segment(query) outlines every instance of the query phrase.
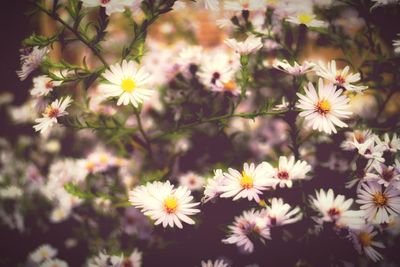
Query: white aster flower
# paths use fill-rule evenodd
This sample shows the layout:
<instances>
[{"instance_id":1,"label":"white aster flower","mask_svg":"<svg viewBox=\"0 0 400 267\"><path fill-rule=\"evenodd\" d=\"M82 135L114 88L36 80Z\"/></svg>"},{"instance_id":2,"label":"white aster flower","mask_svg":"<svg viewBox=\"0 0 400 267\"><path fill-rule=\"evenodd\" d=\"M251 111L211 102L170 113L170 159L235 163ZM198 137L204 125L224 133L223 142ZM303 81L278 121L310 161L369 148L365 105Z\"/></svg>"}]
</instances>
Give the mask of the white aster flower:
<instances>
[{"instance_id":1,"label":"white aster flower","mask_svg":"<svg viewBox=\"0 0 400 267\"><path fill-rule=\"evenodd\" d=\"M372 130L367 130L359 131L361 130L356 130L353 132L347 132L345 133L346 137L346 140L342 142L341 147L345 150L357 150L366 143L366 141L370 139L374 140L374 136L371 131Z\"/></svg>"},{"instance_id":2,"label":"white aster flower","mask_svg":"<svg viewBox=\"0 0 400 267\"><path fill-rule=\"evenodd\" d=\"M380 184L386 187L390 185L391 185L398 188L400 187L400 174L397 169L393 166L386 166L386 165L382 163L378 163L373 165L375 172L371 172L367 173L366 178L367 179L376 181Z\"/></svg>"},{"instance_id":3,"label":"white aster flower","mask_svg":"<svg viewBox=\"0 0 400 267\"><path fill-rule=\"evenodd\" d=\"M228 92L234 95L240 94L240 88L236 85L234 76L238 65L233 61L231 57L224 53L214 53L210 54L205 54L200 66L199 70L197 74L200 80L205 86L210 88L212 91L221 92Z\"/></svg>"},{"instance_id":4,"label":"white aster flower","mask_svg":"<svg viewBox=\"0 0 400 267\"><path fill-rule=\"evenodd\" d=\"M202 200L205 203L211 200L213 200L220 196L222 192L222 191L221 187L225 185L226 185L226 178L223 173L222 169L218 169L214 171L214 177L207 179L207 181L204 192L204 196Z\"/></svg>"},{"instance_id":5,"label":"white aster flower","mask_svg":"<svg viewBox=\"0 0 400 267\"><path fill-rule=\"evenodd\" d=\"M384 139L383 141L378 138L377 136L376 141L379 145L380 145L384 147L384 149L393 153L396 153L399 149L400 151L400 139L395 132L393 135L391 140L390 137L388 133L385 133L384 135Z\"/></svg>"},{"instance_id":6,"label":"white aster flower","mask_svg":"<svg viewBox=\"0 0 400 267\"><path fill-rule=\"evenodd\" d=\"M221 1L217 0L204 0L204 2L205 8L210 10L215 11L219 10L219 2Z\"/></svg>"},{"instance_id":7,"label":"white aster flower","mask_svg":"<svg viewBox=\"0 0 400 267\"><path fill-rule=\"evenodd\" d=\"M63 82L59 81L54 81L49 77L45 75L40 75L42 76L35 77L33 80L33 87L30 92L31 95L39 97L48 95L54 88L55 87L59 86Z\"/></svg>"},{"instance_id":8,"label":"white aster flower","mask_svg":"<svg viewBox=\"0 0 400 267\"><path fill-rule=\"evenodd\" d=\"M41 48L37 47L32 47L34 48L30 51L26 50L22 50L25 52L20 56L21 66L21 70L17 71L17 74L21 81L25 80L34 70L38 68L49 51L50 50L46 47Z\"/></svg>"},{"instance_id":9,"label":"white aster flower","mask_svg":"<svg viewBox=\"0 0 400 267\"><path fill-rule=\"evenodd\" d=\"M231 1L225 1L224 4L224 10L239 12L243 10L254 11L259 10L263 10L261 9L265 8L265 3L264 5L263 1L257 0L233 0Z\"/></svg>"},{"instance_id":10,"label":"white aster flower","mask_svg":"<svg viewBox=\"0 0 400 267\"><path fill-rule=\"evenodd\" d=\"M195 190L199 190L204 187L205 181L204 177L201 176L193 172L189 172L185 174L180 176L179 179L179 183L181 186L185 186L190 190L194 191Z\"/></svg>"},{"instance_id":11,"label":"white aster flower","mask_svg":"<svg viewBox=\"0 0 400 267\"><path fill-rule=\"evenodd\" d=\"M65 261L58 259L51 259L49 260L48 260L41 264L40 267L68 267L67 261L66 263Z\"/></svg>"},{"instance_id":12,"label":"white aster flower","mask_svg":"<svg viewBox=\"0 0 400 267\"><path fill-rule=\"evenodd\" d=\"M57 117L58 118L64 116L68 114L69 113L65 111L67 107L69 107L72 101L71 97L69 96L68 96L64 98L57 99L50 104L45 110L42 118L34 119L37 124L33 126L33 128L43 134L47 132L53 125L58 123Z\"/></svg>"},{"instance_id":13,"label":"white aster flower","mask_svg":"<svg viewBox=\"0 0 400 267\"><path fill-rule=\"evenodd\" d=\"M22 189L18 187L13 185L9 185L9 186L0 189L0 199L18 199L22 197L23 193Z\"/></svg>"},{"instance_id":14,"label":"white aster flower","mask_svg":"<svg viewBox=\"0 0 400 267\"><path fill-rule=\"evenodd\" d=\"M129 199L133 206L140 208L145 215L156 221L155 222L155 226L162 223L163 227L174 227L175 225L179 228L183 228L181 221L189 224L193 224L196 222L187 215L193 215L201 211L194 208L194 207L200 204L191 202L193 198L189 189L181 186L175 189L168 181L164 183L159 182L149 183L143 186L140 186L131 191Z\"/></svg>"},{"instance_id":15,"label":"white aster flower","mask_svg":"<svg viewBox=\"0 0 400 267\"><path fill-rule=\"evenodd\" d=\"M113 13L117 13L124 12L125 8L126 7L134 5L137 0L81 0L84 7L95 7L99 6L104 7L107 15L109 16Z\"/></svg>"},{"instance_id":16,"label":"white aster flower","mask_svg":"<svg viewBox=\"0 0 400 267\"><path fill-rule=\"evenodd\" d=\"M334 193L332 189L330 189L326 192L321 188L320 191L316 191L316 198L310 197L311 202L313 209L319 213L319 218L315 220L321 224L324 222L330 222L334 223L336 227L341 228L359 229L365 224L364 220L362 217L363 213L359 211L350 210L350 208L353 203L354 199L345 199L345 196L339 194L335 197Z\"/></svg>"},{"instance_id":17,"label":"white aster flower","mask_svg":"<svg viewBox=\"0 0 400 267\"><path fill-rule=\"evenodd\" d=\"M235 50L235 52L241 55L247 55L251 53L253 53L257 51L263 47L262 38L251 35L249 36L248 36L246 40L242 41L238 41L234 39L229 39L225 40L225 44L226 44L230 47Z\"/></svg>"},{"instance_id":18,"label":"white aster flower","mask_svg":"<svg viewBox=\"0 0 400 267\"><path fill-rule=\"evenodd\" d=\"M209 261L202 261L201 263L201 267L227 267L230 265L227 263L223 260L215 260L214 262L211 260L207 260Z\"/></svg>"},{"instance_id":19,"label":"white aster flower","mask_svg":"<svg viewBox=\"0 0 400 267\"><path fill-rule=\"evenodd\" d=\"M301 24L302 24L308 27L327 27L327 23L323 21L316 19L316 17L314 14L310 13L301 12L293 16L289 16L286 20L287 21L298 25Z\"/></svg>"},{"instance_id":20,"label":"white aster flower","mask_svg":"<svg viewBox=\"0 0 400 267\"><path fill-rule=\"evenodd\" d=\"M29 259L35 263L40 263L51 259L56 256L57 252L57 250L51 246L47 244L44 244L39 247L29 255Z\"/></svg>"},{"instance_id":21,"label":"white aster flower","mask_svg":"<svg viewBox=\"0 0 400 267\"><path fill-rule=\"evenodd\" d=\"M315 64L311 62L306 61L301 64L301 65L296 62L296 60L292 66L287 60L282 60L284 61L278 61L274 62L273 67L280 70L292 75L297 76L299 76L314 70Z\"/></svg>"},{"instance_id":22,"label":"white aster flower","mask_svg":"<svg viewBox=\"0 0 400 267\"><path fill-rule=\"evenodd\" d=\"M396 35L399 37L399 39L395 40L393 40L393 44L394 50L395 53L400 54L400 37L400 33Z\"/></svg>"},{"instance_id":23,"label":"white aster flower","mask_svg":"<svg viewBox=\"0 0 400 267\"><path fill-rule=\"evenodd\" d=\"M349 91L360 93L369 87L366 86L356 85L354 83L360 82L361 78L360 73L349 73L350 67L346 66L343 70L337 69L335 60L331 60L333 61L327 63L327 65L320 61L317 66L315 70L317 75L327 80L337 86L345 89Z\"/></svg>"},{"instance_id":24,"label":"white aster flower","mask_svg":"<svg viewBox=\"0 0 400 267\"><path fill-rule=\"evenodd\" d=\"M254 250L254 245L249 236L255 236L259 238L262 243L267 239L271 239L270 234L270 229L264 225L261 225L257 223L260 217L260 212L253 209L248 211L244 211L241 216L236 216L233 225L229 226L230 233L228 237L222 240L223 243L230 244L235 244L246 252L251 254Z\"/></svg>"},{"instance_id":25,"label":"white aster flower","mask_svg":"<svg viewBox=\"0 0 400 267\"><path fill-rule=\"evenodd\" d=\"M297 92L297 95L300 99L296 106L302 110L304 110L298 114L302 117L305 117L306 123L314 129L312 130L325 131L327 134L336 133L337 131L335 126L342 127L347 127L347 124L340 120L346 118L347 118L353 113L349 111L349 100L346 96L342 94L343 90L341 89L336 89L333 84L324 85L322 79L319 79L318 90L318 94L311 82L308 84L308 88L304 87L306 95L303 95Z\"/></svg>"},{"instance_id":26,"label":"white aster flower","mask_svg":"<svg viewBox=\"0 0 400 267\"><path fill-rule=\"evenodd\" d=\"M122 263L121 267L126 267L124 266L131 267L141 267L142 265L142 251L141 253L138 249L134 249L134 250L129 257L125 258L124 259Z\"/></svg>"},{"instance_id":27,"label":"white aster flower","mask_svg":"<svg viewBox=\"0 0 400 267\"><path fill-rule=\"evenodd\" d=\"M134 107L138 107L145 100L149 98L152 92L153 91L148 89L150 81L150 75L142 69L138 67L134 61L128 61L124 60L121 64L115 64L110 66L110 69L105 72L103 76L109 83L104 83L99 85L99 90L104 93L104 97L118 97L117 105L127 105L131 102Z\"/></svg>"},{"instance_id":28,"label":"white aster flower","mask_svg":"<svg viewBox=\"0 0 400 267\"><path fill-rule=\"evenodd\" d=\"M111 255L107 255L106 252L99 252L99 254L91 259L89 260L88 267L122 267L123 255L119 256Z\"/></svg>"},{"instance_id":29,"label":"white aster flower","mask_svg":"<svg viewBox=\"0 0 400 267\"><path fill-rule=\"evenodd\" d=\"M374 229L372 225L365 225L362 229L356 230L350 230L349 237L358 253L362 254L363 253L369 258L373 261L376 262L382 259L382 255L377 251L376 251L374 247L381 248L386 248L382 242L375 241L373 240L377 233Z\"/></svg>"},{"instance_id":30,"label":"white aster flower","mask_svg":"<svg viewBox=\"0 0 400 267\"><path fill-rule=\"evenodd\" d=\"M259 223L264 224L268 227L283 226L281 225L291 224L301 220L302 214L299 207L292 208L288 203L284 203L283 199L279 198L274 198L270 201L271 205L266 207L260 214Z\"/></svg>"},{"instance_id":31,"label":"white aster flower","mask_svg":"<svg viewBox=\"0 0 400 267\"><path fill-rule=\"evenodd\" d=\"M287 187L291 188L293 184L293 180L302 180L306 178L306 174L311 170L311 166L305 161L299 160L295 162L294 155L288 158L284 156L279 156L279 164L277 168L272 167L267 161L262 163L267 171L274 181L275 188L278 184L280 188Z\"/></svg>"},{"instance_id":32,"label":"white aster flower","mask_svg":"<svg viewBox=\"0 0 400 267\"><path fill-rule=\"evenodd\" d=\"M265 168L264 164L260 164L256 167L254 163L249 164L244 162L243 170L240 172L234 169L230 168L223 174L226 178L226 184L220 188L223 193L219 197L226 198L233 197L233 201L242 198L246 198L250 201L254 199L256 202L260 202L259 194L262 194L262 191L266 190L274 184L274 181L268 177L268 174Z\"/></svg>"},{"instance_id":33,"label":"white aster flower","mask_svg":"<svg viewBox=\"0 0 400 267\"><path fill-rule=\"evenodd\" d=\"M361 205L360 209L364 212L364 216L369 222L376 223L389 223L389 215L396 215L400 214L400 191L394 187L390 185L383 190L382 185L377 182L373 181L369 181L362 184L360 189L358 191L358 198L356 202Z\"/></svg>"}]
</instances>

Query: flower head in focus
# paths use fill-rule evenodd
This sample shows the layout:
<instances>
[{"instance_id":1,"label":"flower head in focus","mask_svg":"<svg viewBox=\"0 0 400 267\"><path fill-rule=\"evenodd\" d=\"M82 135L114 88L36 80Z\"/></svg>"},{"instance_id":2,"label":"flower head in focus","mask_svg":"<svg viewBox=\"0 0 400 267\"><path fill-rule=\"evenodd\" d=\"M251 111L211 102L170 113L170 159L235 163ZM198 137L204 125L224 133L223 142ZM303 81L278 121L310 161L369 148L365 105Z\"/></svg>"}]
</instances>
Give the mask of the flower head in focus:
<instances>
[{"instance_id":1,"label":"flower head in focus","mask_svg":"<svg viewBox=\"0 0 400 267\"><path fill-rule=\"evenodd\" d=\"M264 224L268 227L282 226L287 224L291 224L301 220L302 214L299 207L295 207L292 210L290 204L284 203L283 199L279 198L274 198L270 201L271 205L266 207L260 214L259 222L261 225Z\"/></svg>"},{"instance_id":2,"label":"flower head in focus","mask_svg":"<svg viewBox=\"0 0 400 267\"><path fill-rule=\"evenodd\" d=\"M49 77L45 75L40 75L42 76L35 77L33 80L33 87L30 93L32 96L36 96L39 97L48 95L54 88L55 87L59 86L63 82L59 81L54 81Z\"/></svg>"},{"instance_id":3,"label":"flower head in focus","mask_svg":"<svg viewBox=\"0 0 400 267\"><path fill-rule=\"evenodd\" d=\"M124 60L121 64L113 64L102 76L110 83L104 83L100 84L99 88L105 97L118 97L117 105L127 105L130 103L136 108L146 99L151 95L152 91L148 89L150 79L150 75L142 69L138 67L134 61L128 61Z\"/></svg>"},{"instance_id":4,"label":"flower head in focus","mask_svg":"<svg viewBox=\"0 0 400 267\"><path fill-rule=\"evenodd\" d=\"M296 106L303 111L298 114L302 117L304 117L308 125L314 130L322 131L329 134L338 132L337 131L335 126L341 127L345 127L348 125L340 120L348 117L353 113L349 111L349 100L346 96L342 94L343 90L342 89L338 89L332 84L324 85L322 79L319 79L318 88L318 94L311 82L304 89L306 94L304 95L297 93L297 95L300 99Z\"/></svg>"},{"instance_id":5,"label":"flower head in focus","mask_svg":"<svg viewBox=\"0 0 400 267\"><path fill-rule=\"evenodd\" d=\"M34 121L38 123L32 127L36 130L34 131L40 131L40 133L45 134L54 124L58 123L57 117L58 118L67 115L66 108L70 106L72 100L70 96L68 96L64 98L57 99L50 104L45 110L42 118L39 118Z\"/></svg>"},{"instance_id":6,"label":"flower head in focus","mask_svg":"<svg viewBox=\"0 0 400 267\"><path fill-rule=\"evenodd\" d=\"M376 262L382 259L382 255L373 247L380 248L385 248L384 244L378 241L374 241L374 237L378 234L377 233L372 225L365 225L362 229L354 230L350 230L349 237L358 253L362 254L363 253L369 258L373 261Z\"/></svg>"}]
</instances>

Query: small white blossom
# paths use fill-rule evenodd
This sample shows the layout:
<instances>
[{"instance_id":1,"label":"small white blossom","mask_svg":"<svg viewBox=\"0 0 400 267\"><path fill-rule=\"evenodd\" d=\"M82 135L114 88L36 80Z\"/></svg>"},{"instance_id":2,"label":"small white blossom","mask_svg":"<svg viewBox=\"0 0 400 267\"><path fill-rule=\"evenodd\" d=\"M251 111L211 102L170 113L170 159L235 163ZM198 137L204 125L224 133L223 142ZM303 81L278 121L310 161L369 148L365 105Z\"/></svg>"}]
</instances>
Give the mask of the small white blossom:
<instances>
[{"instance_id":1,"label":"small white blossom","mask_svg":"<svg viewBox=\"0 0 400 267\"><path fill-rule=\"evenodd\" d=\"M253 53L257 51L263 47L262 38L251 35L244 41L240 42L234 39L229 39L225 40L225 44L226 44L230 47L235 50L235 52L241 55L247 55L251 53Z\"/></svg>"},{"instance_id":2,"label":"small white blossom","mask_svg":"<svg viewBox=\"0 0 400 267\"><path fill-rule=\"evenodd\" d=\"M33 48L30 52L21 54L20 58L21 62L21 70L17 71L17 74L21 81L25 80L34 70L38 68L49 51L50 50L46 47L41 48L37 47L33 47ZM26 52L28 51L23 51Z\"/></svg>"}]
</instances>

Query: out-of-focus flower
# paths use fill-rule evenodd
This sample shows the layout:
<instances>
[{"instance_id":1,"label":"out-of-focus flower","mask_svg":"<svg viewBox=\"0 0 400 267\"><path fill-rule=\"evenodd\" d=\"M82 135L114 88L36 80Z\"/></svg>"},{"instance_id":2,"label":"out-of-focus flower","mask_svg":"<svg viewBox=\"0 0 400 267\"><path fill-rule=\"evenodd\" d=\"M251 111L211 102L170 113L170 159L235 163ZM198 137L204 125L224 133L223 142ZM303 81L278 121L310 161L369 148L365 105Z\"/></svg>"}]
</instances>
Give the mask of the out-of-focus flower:
<instances>
[{"instance_id":1,"label":"out-of-focus flower","mask_svg":"<svg viewBox=\"0 0 400 267\"><path fill-rule=\"evenodd\" d=\"M358 85L353 85L361 80L360 73L349 73L350 66L347 66L342 70L337 69L336 63L333 59L332 61L327 63L327 65L320 61L315 69L317 75L327 80L337 86L342 87L347 90L360 93L369 87L366 86Z\"/></svg>"},{"instance_id":2,"label":"out-of-focus flower","mask_svg":"<svg viewBox=\"0 0 400 267\"><path fill-rule=\"evenodd\" d=\"M289 158L282 156L279 159L279 164L277 168L275 168L267 162L262 163L264 167L268 173L268 177L271 177L275 181L274 187L278 186L281 187L286 187L291 188L293 184L293 180L302 180L306 178L307 173L311 170L311 166L307 162L299 160L295 162L294 155Z\"/></svg>"},{"instance_id":3,"label":"out-of-focus flower","mask_svg":"<svg viewBox=\"0 0 400 267\"><path fill-rule=\"evenodd\" d=\"M262 2L264 1L254 0L235 0L231 1L225 1L224 4L224 10L235 11L239 11L246 10L250 11L261 10L265 7L265 4Z\"/></svg>"},{"instance_id":4,"label":"out-of-focus flower","mask_svg":"<svg viewBox=\"0 0 400 267\"><path fill-rule=\"evenodd\" d=\"M314 70L315 64L311 62L306 61L301 65L300 65L295 61L293 66L286 60L282 60L284 61L278 61L274 62L273 67L280 70L292 75L297 76L302 75L306 73Z\"/></svg>"},{"instance_id":5,"label":"out-of-focus flower","mask_svg":"<svg viewBox=\"0 0 400 267\"><path fill-rule=\"evenodd\" d=\"M35 250L29 254L29 259L35 263L39 263L38 264L51 259L57 255L57 250L51 246L47 244L43 244L45 245L42 245Z\"/></svg>"},{"instance_id":6,"label":"out-of-focus flower","mask_svg":"<svg viewBox=\"0 0 400 267\"><path fill-rule=\"evenodd\" d=\"M21 81L25 80L33 71L39 67L47 53L49 52L49 49L46 47L41 48L37 47L32 47L34 48L30 51L26 49L21 50L23 51L23 52L20 57L21 63L21 70L17 71L17 74Z\"/></svg>"},{"instance_id":7,"label":"out-of-focus flower","mask_svg":"<svg viewBox=\"0 0 400 267\"><path fill-rule=\"evenodd\" d=\"M251 35L252 36L248 36L246 40L242 41L238 41L234 39L229 39L225 40L225 44L226 44L230 47L235 50L235 52L241 55L247 55L251 53L253 53L257 51L263 47L262 38Z\"/></svg>"},{"instance_id":8,"label":"out-of-focus flower","mask_svg":"<svg viewBox=\"0 0 400 267\"><path fill-rule=\"evenodd\" d=\"M231 244L235 244L246 252L251 254L254 250L254 245L250 238L250 236L256 235L262 243L267 239L271 239L270 234L270 229L264 225L257 224L260 217L260 212L253 209L248 211L244 211L241 216L236 216L233 225L229 226L230 233L228 237L222 240L223 243Z\"/></svg>"},{"instance_id":9,"label":"out-of-focus flower","mask_svg":"<svg viewBox=\"0 0 400 267\"><path fill-rule=\"evenodd\" d=\"M160 182L148 183L145 185L137 187L129 193L129 200L133 206L141 209L144 214L155 220L155 226L162 223L163 227L174 227L175 225L179 228L183 228L181 221L190 224L195 224L194 220L186 215L192 215L199 212L201 210L193 208L199 204L191 202L194 198L190 194L191 192L185 187L181 187L175 188L168 181L164 183Z\"/></svg>"},{"instance_id":10,"label":"out-of-focus flower","mask_svg":"<svg viewBox=\"0 0 400 267\"><path fill-rule=\"evenodd\" d=\"M316 191L316 198L312 197L310 198L313 209L319 213L320 217L316 218L315 221L320 224L324 222L330 222L334 223L336 227L342 228L359 229L365 224L364 220L362 217L363 213L359 211L350 210L350 208L353 203L354 199L345 199L345 196L341 195L337 195L335 198L334 191L330 188L326 193L322 188L320 191Z\"/></svg>"},{"instance_id":11,"label":"out-of-focus flower","mask_svg":"<svg viewBox=\"0 0 400 267\"><path fill-rule=\"evenodd\" d=\"M230 168L223 174L226 178L225 185L221 186L221 190L223 193L219 196L223 198L228 198L233 197L233 200L237 200L241 198L246 198L250 201L254 199L258 203L260 200L259 194L271 187L275 184L275 181L271 179L271 174L268 173L263 163L256 166L254 163L249 164L244 162L242 173L234 169Z\"/></svg>"},{"instance_id":12,"label":"out-of-focus flower","mask_svg":"<svg viewBox=\"0 0 400 267\"><path fill-rule=\"evenodd\" d=\"M0 189L0 199L18 199L22 197L23 193L22 189L19 187L12 185Z\"/></svg>"},{"instance_id":13,"label":"out-of-focus flower","mask_svg":"<svg viewBox=\"0 0 400 267\"><path fill-rule=\"evenodd\" d=\"M382 142L378 137L376 140L377 143L381 145L385 148L385 150L395 153L399 150L400 150L400 139L395 132L394 135L393 133L392 140L387 132L384 135L384 139Z\"/></svg>"},{"instance_id":14,"label":"out-of-focus flower","mask_svg":"<svg viewBox=\"0 0 400 267\"><path fill-rule=\"evenodd\" d=\"M363 253L369 258L373 261L376 262L382 259L382 255L377 251L376 251L374 247L381 248L385 247L383 243L373 240L377 233L374 229L372 225L365 225L362 229L356 230L351 230L349 236L349 237L358 253Z\"/></svg>"},{"instance_id":15,"label":"out-of-focus flower","mask_svg":"<svg viewBox=\"0 0 400 267\"><path fill-rule=\"evenodd\" d=\"M141 267L142 265L142 251L141 253L138 249L134 249L130 256L125 258L124 259L122 262L121 267L126 267L124 266L133 267Z\"/></svg>"},{"instance_id":16,"label":"out-of-focus flower","mask_svg":"<svg viewBox=\"0 0 400 267\"><path fill-rule=\"evenodd\" d=\"M219 10L219 2L221 1L217 0L204 0L205 8L213 11Z\"/></svg>"},{"instance_id":17,"label":"out-of-focus flower","mask_svg":"<svg viewBox=\"0 0 400 267\"><path fill-rule=\"evenodd\" d=\"M371 11L376 8L381 6L390 5L394 5L400 3L400 1L398 0L370 0L374 3L372 7L371 6Z\"/></svg>"},{"instance_id":18,"label":"out-of-focus flower","mask_svg":"<svg viewBox=\"0 0 400 267\"><path fill-rule=\"evenodd\" d=\"M189 172L185 174L180 176L179 178L179 182L181 186L185 186L186 187L190 190L194 191L195 190L199 190L204 187L205 181L204 177L201 176L193 172Z\"/></svg>"},{"instance_id":19,"label":"out-of-focus flower","mask_svg":"<svg viewBox=\"0 0 400 267\"><path fill-rule=\"evenodd\" d=\"M34 131L40 131L41 134L45 134L53 125L58 123L57 117L58 118L64 116L68 114L69 113L65 111L67 107L69 107L72 101L71 97L69 96L68 96L64 98L57 99L50 104L42 115L44 116L35 120L37 124L32 127L36 130Z\"/></svg>"},{"instance_id":20,"label":"out-of-focus flower","mask_svg":"<svg viewBox=\"0 0 400 267\"><path fill-rule=\"evenodd\" d=\"M393 40L393 42L394 52L398 54L400 53L400 37L400 33L396 35L399 37L399 39L395 40Z\"/></svg>"},{"instance_id":21,"label":"out-of-focus flower","mask_svg":"<svg viewBox=\"0 0 400 267\"><path fill-rule=\"evenodd\" d=\"M341 147L345 150L358 150L367 140L371 138L373 139L374 137L371 131L372 130L367 130L359 131L361 130L356 130L353 132L347 132L345 133L346 137L346 140L342 142Z\"/></svg>"},{"instance_id":22,"label":"out-of-focus flower","mask_svg":"<svg viewBox=\"0 0 400 267\"><path fill-rule=\"evenodd\" d=\"M297 95L300 99L296 106L304 111L299 113L300 117L305 117L307 124L315 130L322 131L328 134L335 133L337 132L335 125L339 127L345 127L348 125L340 120L348 117L353 113L349 111L349 100L346 96L342 94L343 90L341 89L336 89L333 84L324 85L322 79L319 79L318 88L318 94L311 82L308 84L308 88L304 87L306 95L303 95L297 92Z\"/></svg>"},{"instance_id":23,"label":"out-of-focus flower","mask_svg":"<svg viewBox=\"0 0 400 267\"><path fill-rule=\"evenodd\" d=\"M207 181L204 192L203 202L205 203L218 197L222 192L222 191L221 187L225 185L226 185L226 178L223 173L224 172L220 169L216 169L218 170L214 170L214 176L211 178L207 179Z\"/></svg>"},{"instance_id":24,"label":"out-of-focus flower","mask_svg":"<svg viewBox=\"0 0 400 267\"><path fill-rule=\"evenodd\" d=\"M115 64L110 66L110 70L106 70L106 71L103 75L105 79L109 82L108 84L104 83L99 85L99 90L103 93L105 97L118 97L117 105L127 105L131 102L134 107L137 107L146 99L150 97L152 91L147 88L150 82L150 75L142 69L138 67L134 61L128 61L124 60L121 64Z\"/></svg>"},{"instance_id":25,"label":"out-of-focus flower","mask_svg":"<svg viewBox=\"0 0 400 267\"><path fill-rule=\"evenodd\" d=\"M113 13L119 13L124 11L126 7L134 5L138 0L87 0L81 0L84 7L95 7L100 6L105 8L106 14L110 16Z\"/></svg>"},{"instance_id":26,"label":"out-of-focus flower","mask_svg":"<svg viewBox=\"0 0 400 267\"><path fill-rule=\"evenodd\" d=\"M366 179L371 180L377 181L380 184L386 187L390 185L391 185L398 188L400 187L400 174L394 166L386 166L386 165L382 163L378 163L373 165L375 172L371 172L366 174Z\"/></svg>"},{"instance_id":27,"label":"out-of-focus flower","mask_svg":"<svg viewBox=\"0 0 400 267\"><path fill-rule=\"evenodd\" d=\"M107 255L106 252L99 252L98 256L96 256L89 260L88 267L106 267L104 266L111 267L121 267L123 260L123 256L121 255L122 256Z\"/></svg>"},{"instance_id":28,"label":"out-of-focus flower","mask_svg":"<svg viewBox=\"0 0 400 267\"><path fill-rule=\"evenodd\" d=\"M133 207L129 207L125 209L125 212L123 224L123 230L126 234L130 235L134 235L143 240L145 239L149 239L150 237L152 228L149 221L147 217L142 214L139 210Z\"/></svg>"},{"instance_id":29,"label":"out-of-focus flower","mask_svg":"<svg viewBox=\"0 0 400 267\"><path fill-rule=\"evenodd\" d=\"M289 106L290 103L286 101L286 98L284 97L282 97L282 101L281 104L274 105L276 106L272 109L275 110L286 110Z\"/></svg>"},{"instance_id":30,"label":"out-of-focus flower","mask_svg":"<svg viewBox=\"0 0 400 267\"><path fill-rule=\"evenodd\" d=\"M214 262L211 260L207 260L209 261L202 261L201 263L201 267L227 267L230 265L227 263L223 260L215 260Z\"/></svg>"},{"instance_id":31,"label":"out-of-focus flower","mask_svg":"<svg viewBox=\"0 0 400 267\"><path fill-rule=\"evenodd\" d=\"M310 13L302 13L302 12L293 16L289 16L286 20L289 22L296 24L302 24L308 27L327 27L327 23L323 21L316 19L316 17L314 14Z\"/></svg>"},{"instance_id":32,"label":"out-of-focus flower","mask_svg":"<svg viewBox=\"0 0 400 267\"><path fill-rule=\"evenodd\" d=\"M58 259L51 259L46 261L41 265L39 266L41 267L68 267L67 261L66 263L65 261Z\"/></svg>"},{"instance_id":33,"label":"out-of-focus flower","mask_svg":"<svg viewBox=\"0 0 400 267\"><path fill-rule=\"evenodd\" d=\"M361 185L358 191L358 198L356 202L361 205L360 209L364 212L364 216L369 222L376 223L388 223L390 215L400 215L400 191L394 187L390 185L383 190L382 185L375 181L367 181Z\"/></svg>"},{"instance_id":34,"label":"out-of-focus flower","mask_svg":"<svg viewBox=\"0 0 400 267\"><path fill-rule=\"evenodd\" d=\"M282 226L287 224L291 224L297 222L302 218L302 214L299 207L296 207L291 210L291 206L288 204L283 202L283 199L279 198L273 198L271 201L270 199L271 205L266 207L260 214L260 217L257 223L262 225L264 224L268 227Z\"/></svg>"},{"instance_id":35,"label":"out-of-focus flower","mask_svg":"<svg viewBox=\"0 0 400 267\"><path fill-rule=\"evenodd\" d=\"M30 92L31 95L39 97L48 95L54 88L55 87L59 86L63 82L59 81L54 81L49 77L45 75L40 75L42 76L35 77L33 80L33 87Z\"/></svg>"}]
</instances>

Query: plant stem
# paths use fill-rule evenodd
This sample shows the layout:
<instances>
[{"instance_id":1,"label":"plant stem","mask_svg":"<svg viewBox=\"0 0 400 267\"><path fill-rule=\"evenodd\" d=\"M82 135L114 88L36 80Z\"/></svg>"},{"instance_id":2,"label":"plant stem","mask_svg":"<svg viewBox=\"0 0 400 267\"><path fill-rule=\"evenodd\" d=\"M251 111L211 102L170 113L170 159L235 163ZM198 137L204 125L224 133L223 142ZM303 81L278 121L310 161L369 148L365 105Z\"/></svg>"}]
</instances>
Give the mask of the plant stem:
<instances>
[{"instance_id":1,"label":"plant stem","mask_svg":"<svg viewBox=\"0 0 400 267\"><path fill-rule=\"evenodd\" d=\"M149 138L144 130L141 119L139 110L135 108L134 107L134 111L137 121L139 130L144 139L146 144L146 148L148 151L151 158L153 158L152 148L151 147L151 142Z\"/></svg>"}]
</instances>

